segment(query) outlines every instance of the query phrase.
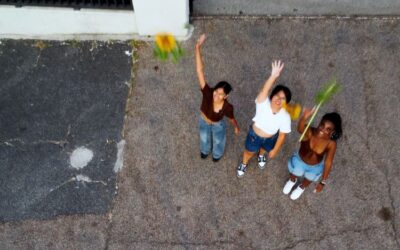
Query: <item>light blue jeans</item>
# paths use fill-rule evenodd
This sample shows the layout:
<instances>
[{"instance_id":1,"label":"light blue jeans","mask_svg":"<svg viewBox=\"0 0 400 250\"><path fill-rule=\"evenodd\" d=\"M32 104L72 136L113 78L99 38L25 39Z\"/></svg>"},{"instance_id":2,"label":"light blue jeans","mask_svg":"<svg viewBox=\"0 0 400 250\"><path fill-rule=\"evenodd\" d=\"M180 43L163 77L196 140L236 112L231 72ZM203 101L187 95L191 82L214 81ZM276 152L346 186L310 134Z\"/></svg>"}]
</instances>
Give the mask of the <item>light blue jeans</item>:
<instances>
[{"instance_id":1,"label":"light blue jeans","mask_svg":"<svg viewBox=\"0 0 400 250\"><path fill-rule=\"evenodd\" d=\"M324 166L324 160L323 160L319 163L315 165L310 165L304 162L301 158L297 152L295 152L288 161L288 169L290 173L298 177L303 177L310 181L315 182L320 178L323 172Z\"/></svg>"},{"instance_id":2,"label":"light blue jeans","mask_svg":"<svg viewBox=\"0 0 400 250\"><path fill-rule=\"evenodd\" d=\"M212 124L208 124L200 115L199 123L200 141L200 150L202 154L208 155L212 151L213 158L217 159L221 158L224 153L226 142L226 125L224 120L221 120Z\"/></svg>"}]
</instances>

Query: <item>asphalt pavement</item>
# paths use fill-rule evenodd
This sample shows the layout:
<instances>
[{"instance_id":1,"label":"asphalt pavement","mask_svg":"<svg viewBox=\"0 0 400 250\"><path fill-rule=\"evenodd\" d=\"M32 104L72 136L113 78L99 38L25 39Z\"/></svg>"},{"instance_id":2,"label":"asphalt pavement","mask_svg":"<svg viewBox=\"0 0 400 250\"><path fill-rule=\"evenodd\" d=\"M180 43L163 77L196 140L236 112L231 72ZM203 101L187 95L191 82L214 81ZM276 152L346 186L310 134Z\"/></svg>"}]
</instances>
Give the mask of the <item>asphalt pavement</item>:
<instances>
[{"instance_id":1,"label":"asphalt pavement","mask_svg":"<svg viewBox=\"0 0 400 250\"><path fill-rule=\"evenodd\" d=\"M121 133L124 120L126 99L129 91L132 58L124 53L132 50L128 44L92 42L59 42L2 40L0 47L0 66L2 79L0 89L0 119L1 123L0 136L0 221L4 222L28 219L49 219L61 214L105 213L109 209L116 192L116 174L113 168L117 159L118 144L122 139Z\"/></svg>"},{"instance_id":2,"label":"asphalt pavement","mask_svg":"<svg viewBox=\"0 0 400 250\"><path fill-rule=\"evenodd\" d=\"M182 43L187 55L178 63L158 61L153 55L153 44L149 42L137 43L133 60L123 52L129 49L128 43L109 47L118 67L112 71L114 86L107 89L109 94L122 85L117 107L126 107L124 125L115 126L113 141L125 140L123 169L102 179L86 173L86 177L111 185L107 178L114 179L116 195L98 196L98 200L107 204L106 209L77 212L49 209L42 213L56 213L47 218L10 216L0 224L0 248L7 249L330 249L399 249L399 206L400 202L399 159L399 93L400 67L399 51L400 23L399 18L320 18L215 17L194 19L194 33L191 39ZM270 64L273 59L282 59L286 66L278 82L291 87L294 102L310 107L314 104L313 97L323 83L335 75L343 88L319 113L317 120L326 112L336 111L342 115L344 135L339 141L333 167L324 192L314 195L312 184L298 201L292 201L281 192L288 176L287 159L297 148L299 135L295 131L296 121L292 125L292 131L278 157L269 161L265 171L258 170L255 158L250 163L250 168L243 179L237 179L235 169L240 161L247 130L255 111L254 100L259 89L270 72ZM210 159L202 160L199 155L198 122L201 95L196 78L193 51L195 41L202 32L208 37L203 48L206 79L211 85L221 80L230 82L234 89L229 98L242 131L238 137L234 135L232 126L228 125L228 140L225 156L216 164ZM68 126L59 126L57 137L38 137L42 140L65 139L69 154L82 145L91 150L90 144L72 143L68 140ZM64 156L65 179L77 177L78 170L68 170L68 156ZM95 69L99 75L104 73L111 61L106 52L102 58L104 65ZM99 193L104 184L97 182L82 188ZM117 147L115 142L107 169L112 169L117 156ZM52 47L42 49L75 50L70 46L65 48L57 43ZM63 188L70 190L83 183L76 180ZM19 65L29 65L22 53ZM108 137L95 135L92 139L106 141ZM1 41L8 47L18 42ZM16 138L17 132L9 132L9 138ZM125 81L132 83L130 95ZM65 72L64 66L51 72ZM11 147L2 143L2 152ZM102 162L89 162L94 168ZM85 112L76 112L81 117L87 117ZM10 57L0 64L7 65ZM59 199L52 202L63 204ZM50 74L43 74L41 80ZM20 125L14 131L22 130Z\"/></svg>"}]
</instances>

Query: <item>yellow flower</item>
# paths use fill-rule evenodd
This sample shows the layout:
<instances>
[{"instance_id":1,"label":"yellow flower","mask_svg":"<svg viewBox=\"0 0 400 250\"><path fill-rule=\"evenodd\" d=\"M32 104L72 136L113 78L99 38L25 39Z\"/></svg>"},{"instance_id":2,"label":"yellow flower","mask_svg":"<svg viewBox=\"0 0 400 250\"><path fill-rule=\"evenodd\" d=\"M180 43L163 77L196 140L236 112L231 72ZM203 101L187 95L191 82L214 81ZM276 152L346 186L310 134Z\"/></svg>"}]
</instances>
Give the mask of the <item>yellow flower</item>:
<instances>
[{"instance_id":1,"label":"yellow flower","mask_svg":"<svg viewBox=\"0 0 400 250\"><path fill-rule=\"evenodd\" d=\"M299 117L301 112L301 108L300 104L296 104L298 103L292 105L288 104L285 102L283 105L283 107L289 114L292 120L297 120Z\"/></svg>"},{"instance_id":2,"label":"yellow flower","mask_svg":"<svg viewBox=\"0 0 400 250\"><path fill-rule=\"evenodd\" d=\"M173 35L166 33L160 33L156 35L156 43L160 50L168 53L175 49L176 45L176 41Z\"/></svg>"}]
</instances>

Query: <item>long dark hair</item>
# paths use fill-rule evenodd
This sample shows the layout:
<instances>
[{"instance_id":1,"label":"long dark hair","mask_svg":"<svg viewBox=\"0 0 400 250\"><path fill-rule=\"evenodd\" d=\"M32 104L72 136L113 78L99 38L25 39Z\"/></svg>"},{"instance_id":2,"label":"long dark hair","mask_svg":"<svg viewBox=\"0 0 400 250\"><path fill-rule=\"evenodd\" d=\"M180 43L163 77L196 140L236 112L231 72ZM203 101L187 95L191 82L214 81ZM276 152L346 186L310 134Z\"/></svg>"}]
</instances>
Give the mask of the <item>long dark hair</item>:
<instances>
[{"instance_id":1,"label":"long dark hair","mask_svg":"<svg viewBox=\"0 0 400 250\"><path fill-rule=\"evenodd\" d=\"M323 116L321 121L325 121L324 120L332 122L334 126L334 132L331 137L332 140L336 140L340 138L342 135L342 120L339 114L335 112L331 112L333 113L327 113Z\"/></svg>"}]
</instances>

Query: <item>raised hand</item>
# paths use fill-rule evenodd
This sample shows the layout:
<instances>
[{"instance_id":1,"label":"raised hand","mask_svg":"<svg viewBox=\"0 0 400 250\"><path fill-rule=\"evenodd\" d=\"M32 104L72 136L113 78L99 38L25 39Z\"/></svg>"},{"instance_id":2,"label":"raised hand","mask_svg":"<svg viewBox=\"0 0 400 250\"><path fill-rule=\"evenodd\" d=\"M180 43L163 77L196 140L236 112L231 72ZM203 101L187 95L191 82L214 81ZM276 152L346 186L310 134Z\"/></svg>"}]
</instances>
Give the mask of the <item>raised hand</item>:
<instances>
[{"instance_id":1,"label":"raised hand","mask_svg":"<svg viewBox=\"0 0 400 250\"><path fill-rule=\"evenodd\" d=\"M206 38L206 35L204 34L202 34L198 39L196 43L196 46L201 47L204 42Z\"/></svg>"},{"instance_id":2,"label":"raised hand","mask_svg":"<svg viewBox=\"0 0 400 250\"><path fill-rule=\"evenodd\" d=\"M303 118L307 120L314 112L315 110L315 108L311 109L307 108L304 108L303 114Z\"/></svg>"},{"instance_id":3,"label":"raised hand","mask_svg":"<svg viewBox=\"0 0 400 250\"><path fill-rule=\"evenodd\" d=\"M281 75L280 74L284 67L284 63L279 60L278 61L274 60L276 61L273 61L272 66L271 77L277 78Z\"/></svg>"}]
</instances>

